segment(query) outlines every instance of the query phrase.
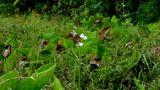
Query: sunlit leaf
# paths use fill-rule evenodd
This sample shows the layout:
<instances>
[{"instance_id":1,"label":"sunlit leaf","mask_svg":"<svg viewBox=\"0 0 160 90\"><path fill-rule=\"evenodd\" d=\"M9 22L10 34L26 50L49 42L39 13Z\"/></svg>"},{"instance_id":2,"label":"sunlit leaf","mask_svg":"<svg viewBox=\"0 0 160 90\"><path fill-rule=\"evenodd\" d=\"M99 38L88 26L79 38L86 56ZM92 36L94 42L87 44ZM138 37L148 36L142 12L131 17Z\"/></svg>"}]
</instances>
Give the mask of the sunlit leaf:
<instances>
[{"instance_id":1,"label":"sunlit leaf","mask_svg":"<svg viewBox=\"0 0 160 90\"><path fill-rule=\"evenodd\" d=\"M36 83L37 82L30 77L26 77L28 78L24 78L24 79L19 81L16 89L19 90L35 90L37 88Z\"/></svg>"},{"instance_id":2,"label":"sunlit leaf","mask_svg":"<svg viewBox=\"0 0 160 90\"><path fill-rule=\"evenodd\" d=\"M117 19L115 15L111 18L111 20L115 25L117 23Z\"/></svg>"},{"instance_id":3,"label":"sunlit leaf","mask_svg":"<svg viewBox=\"0 0 160 90\"><path fill-rule=\"evenodd\" d=\"M18 72L14 70L12 71L11 71L7 73L0 77L0 89L2 90L6 90L10 89L14 90L16 87L18 79Z\"/></svg>"},{"instance_id":4,"label":"sunlit leaf","mask_svg":"<svg viewBox=\"0 0 160 90\"><path fill-rule=\"evenodd\" d=\"M53 90L65 90L63 86L61 84L57 77L54 76L54 80L52 84Z\"/></svg>"},{"instance_id":5,"label":"sunlit leaf","mask_svg":"<svg viewBox=\"0 0 160 90\"><path fill-rule=\"evenodd\" d=\"M56 65L57 64L48 64L46 65L45 65L39 68L36 72L37 73L35 73L32 75L33 77L36 81L36 83L38 87L37 89L39 89L43 87L44 87L45 83L46 85L49 80L53 75L54 69Z\"/></svg>"}]
</instances>

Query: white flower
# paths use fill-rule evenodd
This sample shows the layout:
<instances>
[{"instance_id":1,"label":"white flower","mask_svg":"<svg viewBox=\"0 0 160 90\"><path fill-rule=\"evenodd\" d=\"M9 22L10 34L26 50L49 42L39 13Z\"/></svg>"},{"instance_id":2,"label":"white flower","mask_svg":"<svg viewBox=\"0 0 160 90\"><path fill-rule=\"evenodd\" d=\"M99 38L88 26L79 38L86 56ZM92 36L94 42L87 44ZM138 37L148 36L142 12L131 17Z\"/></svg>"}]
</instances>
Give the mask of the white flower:
<instances>
[{"instance_id":1,"label":"white flower","mask_svg":"<svg viewBox=\"0 0 160 90\"><path fill-rule=\"evenodd\" d=\"M79 42L78 44L80 47L84 45L83 43Z\"/></svg>"},{"instance_id":2,"label":"white flower","mask_svg":"<svg viewBox=\"0 0 160 90\"><path fill-rule=\"evenodd\" d=\"M81 38L85 40L87 40L87 35L86 37L83 33L80 35L80 39Z\"/></svg>"}]
</instances>

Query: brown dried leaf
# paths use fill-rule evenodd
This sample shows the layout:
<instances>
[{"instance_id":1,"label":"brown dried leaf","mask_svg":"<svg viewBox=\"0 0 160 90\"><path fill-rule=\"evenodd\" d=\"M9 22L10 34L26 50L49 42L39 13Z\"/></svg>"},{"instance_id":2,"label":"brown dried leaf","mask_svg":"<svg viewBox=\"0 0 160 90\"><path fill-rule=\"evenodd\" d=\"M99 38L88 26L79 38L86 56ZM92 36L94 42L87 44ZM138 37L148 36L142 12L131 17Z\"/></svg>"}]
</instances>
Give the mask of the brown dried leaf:
<instances>
[{"instance_id":1,"label":"brown dried leaf","mask_svg":"<svg viewBox=\"0 0 160 90\"><path fill-rule=\"evenodd\" d=\"M100 66L101 58L95 57L90 61L91 66L92 65Z\"/></svg>"},{"instance_id":2,"label":"brown dried leaf","mask_svg":"<svg viewBox=\"0 0 160 90\"><path fill-rule=\"evenodd\" d=\"M101 58L95 57L94 56L90 62L90 64L91 68L90 66L91 71L93 71L99 67L100 66Z\"/></svg>"},{"instance_id":3,"label":"brown dried leaf","mask_svg":"<svg viewBox=\"0 0 160 90\"><path fill-rule=\"evenodd\" d=\"M20 69L24 69L24 68L29 66L29 62L25 61L19 61L18 65Z\"/></svg>"},{"instance_id":4,"label":"brown dried leaf","mask_svg":"<svg viewBox=\"0 0 160 90\"><path fill-rule=\"evenodd\" d=\"M5 50L3 52L3 57L5 57L5 58L9 56L11 52L11 46L7 45L5 48Z\"/></svg>"},{"instance_id":5,"label":"brown dried leaf","mask_svg":"<svg viewBox=\"0 0 160 90\"><path fill-rule=\"evenodd\" d=\"M67 38L72 37L72 35L70 33L66 32L64 32L64 37Z\"/></svg>"},{"instance_id":6,"label":"brown dried leaf","mask_svg":"<svg viewBox=\"0 0 160 90\"><path fill-rule=\"evenodd\" d=\"M102 21L103 20L100 19L96 20L95 24L101 23Z\"/></svg>"},{"instance_id":7,"label":"brown dried leaf","mask_svg":"<svg viewBox=\"0 0 160 90\"><path fill-rule=\"evenodd\" d=\"M59 42L58 42L56 46L56 52L59 53L63 51L64 49L63 45Z\"/></svg>"},{"instance_id":8,"label":"brown dried leaf","mask_svg":"<svg viewBox=\"0 0 160 90\"><path fill-rule=\"evenodd\" d=\"M153 47L151 50L151 52L153 56L157 56L160 55L160 46L158 47Z\"/></svg>"},{"instance_id":9,"label":"brown dried leaf","mask_svg":"<svg viewBox=\"0 0 160 90\"><path fill-rule=\"evenodd\" d=\"M70 32L67 36L67 37L72 39L74 42L74 43L78 43L76 44L80 43L81 39L80 35L79 35L74 31Z\"/></svg>"},{"instance_id":10,"label":"brown dried leaf","mask_svg":"<svg viewBox=\"0 0 160 90\"><path fill-rule=\"evenodd\" d=\"M40 45L41 49L44 49L48 43L48 41L46 40L42 40Z\"/></svg>"},{"instance_id":11,"label":"brown dried leaf","mask_svg":"<svg viewBox=\"0 0 160 90\"><path fill-rule=\"evenodd\" d=\"M3 61L0 61L0 65L3 65Z\"/></svg>"},{"instance_id":12,"label":"brown dried leaf","mask_svg":"<svg viewBox=\"0 0 160 90\"><path fill-rule=\"evenodd\" d=\"M76 36L77 34L74 30L73 31L68 33L69 32L65 32L64 35L65 37L72 38Z\"/></svg>"},{"instance_id":13,"label":"brown dried leaf","mask_svg":"<svg viewBox=\"0 0 160 90\"><path fill-rule=\"evenodd\" d=\"M105 39L107 31L108 31L109 27L105 27L107 28L103 28L99 33L100 39L103 41Z\"/></svg>"},{"instance_id":14,"label":"brown dried leaf","mask_svg":"<svg viewBox=\"0 0 160 90\"><path fill-rule=\"evenodd\" d=\"M79 43L81 40L80 36L78 34L76 35L72 38L75 43Z\"/></svg>"},{"instance_id":15,"label":"brown dried leaf","mask_svg":"<svg viewBox=\"0 0 160 90\"><path fill-rule=\"evenodd\" d=\"M2 61L0 61L0 73L2 73L4 69L3 66L4 62Z\"/></svg>"},{"instance_id":16,"label":"brown dried leaf","mask_svg":"<svg viewBox=\"0 0 160 90\"><path fill-rule=\"evenodd\" d=\"M130 42L126 44L125 47L126 48L131 48L132 42Z\"/></svg>"},{"instance_id":17,"label":"brown dried leaf","mask_svg":"<svg viewBox=\"0 0 160 90\"><path fill-rule=\"evenodd\" d=\"M25 57L24 55L22 58L21 56L21 61L26 61L27 59L26 55Z\"/></svg>"}]
</instances>

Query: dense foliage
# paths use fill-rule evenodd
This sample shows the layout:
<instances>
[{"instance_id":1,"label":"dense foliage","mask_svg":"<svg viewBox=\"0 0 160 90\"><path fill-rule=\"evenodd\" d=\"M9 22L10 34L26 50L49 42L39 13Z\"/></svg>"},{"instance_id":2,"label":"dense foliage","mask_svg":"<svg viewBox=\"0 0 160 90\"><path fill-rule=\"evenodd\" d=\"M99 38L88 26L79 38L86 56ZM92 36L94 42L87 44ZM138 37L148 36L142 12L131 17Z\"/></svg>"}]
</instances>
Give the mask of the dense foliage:
<instances>
[{"instance_id":1,"label":"dense foliage","mask_svg":"<svg viewBox=\"0 0 160 90\"><path fill-rule=\"evenodd\" d=\"M86 18L80 20L80 24L76 24L75 21L67 17L63 17L62 15L52 17L50 21L49 21L38 14L33 14L31 15L23 16L19 17L19 15L12 17L0 17L1 21L0 22L0 53L0 61L0 73L1 75L0 80L0 84L1 90L11 89L16 90L58 90L63 90L63 86L67 90L87 90L106 89L113 90L111 89L140 90L159 90L160 86L160 77L159 79L160 71L160 53L159 47L160 43L159 32L160 27L160 23L156 23L143 26L133 25L128 18L125 22L122 22L114 16L112 18L104 17L100 14ZM11 48L10 55L4 55L4 50L7 50Z\"/></svg>"},{"instance_id":2,"label":"dense foliage","mask_svg":"<svg viewBox=\"0 0 160 90\"><path fill-rule=\"evenodd\" d=\"M160 19L159 21L160 11L159 0L0 0L0 89L3 90L73 90L145 90L160 90L160 37L159 39L160 31Z\"/></svg>"},{"instance_id":3,"label":"dense foliage","mask_svg":"<svg viewBox=\"0 0 160 90\"><path fill-rule=\"evenodd\" d=\"M11 13L9 14L21 13L30 12L34 10L35 11L39 13L48 14L52 15L55 14L61 14L65 15L70 16L80 15L86 17L84 16L89 16L93 15L97 13L101 13L106 16L111 16L115 15L119 17L122 21L123 20L127 18L132 18L132 22L134 23L138 23L143 24L150 23L158 20L160 15L160 5L159 7L160 1L158 0L151 0L153 1L147 0L1 0L0 3L0 13L6 14Z\"/></svg>"}]
</instances>

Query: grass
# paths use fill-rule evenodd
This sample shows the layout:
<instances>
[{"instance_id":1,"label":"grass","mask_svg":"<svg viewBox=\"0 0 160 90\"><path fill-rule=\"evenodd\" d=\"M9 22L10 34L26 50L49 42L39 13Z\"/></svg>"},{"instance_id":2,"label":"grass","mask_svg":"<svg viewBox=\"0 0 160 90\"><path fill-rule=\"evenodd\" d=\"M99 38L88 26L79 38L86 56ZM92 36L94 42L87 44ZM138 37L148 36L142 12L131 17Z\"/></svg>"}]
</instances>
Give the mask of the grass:
<instances>
[{"instance_id":1,"label":"grass","mask_svg":"<svg viewBox=\"0 0 160 90\"><path fill-rule=\"evenodd\" d=\"M23 15L23 16L16 15L13 17L0 17L0 51L3 52L6 45L10 45L12 47L11 52L9 56L5 58L0 54L1 65L0 68L1 69L0 86L3 86L3 90L11 88L18 90L24 89L27 90L41 90L39 89L48 90L61 90L65 88L67 90L87 90L106 89L110 90L114 89L135 90L133 89L146 90L144 89L152 90L158 90L160 87L160 76L159 57L160 49L159 51L160 41L159 34L160 24L159 22L143 26L135 25L129 22L130 20L128 19L124 22L120 22L114 15L112 18L106 17L99 15L86 18L82 17L76 17L72 18L66 17L59 15L49 18L34 13L27 16ZM70 36L70 33L74 31L80 35L82 33L87 36L87 40L84 40L78 37ZM79 40L85 45L82 46L78 45ZM105 31L105 27L109 27L109 30ZM101 21L95 24L96 20L100 20ZM103 30L106 32L102 32ZM41 48L43 44L43 48Z\"/></svg>"}]
</instances>

